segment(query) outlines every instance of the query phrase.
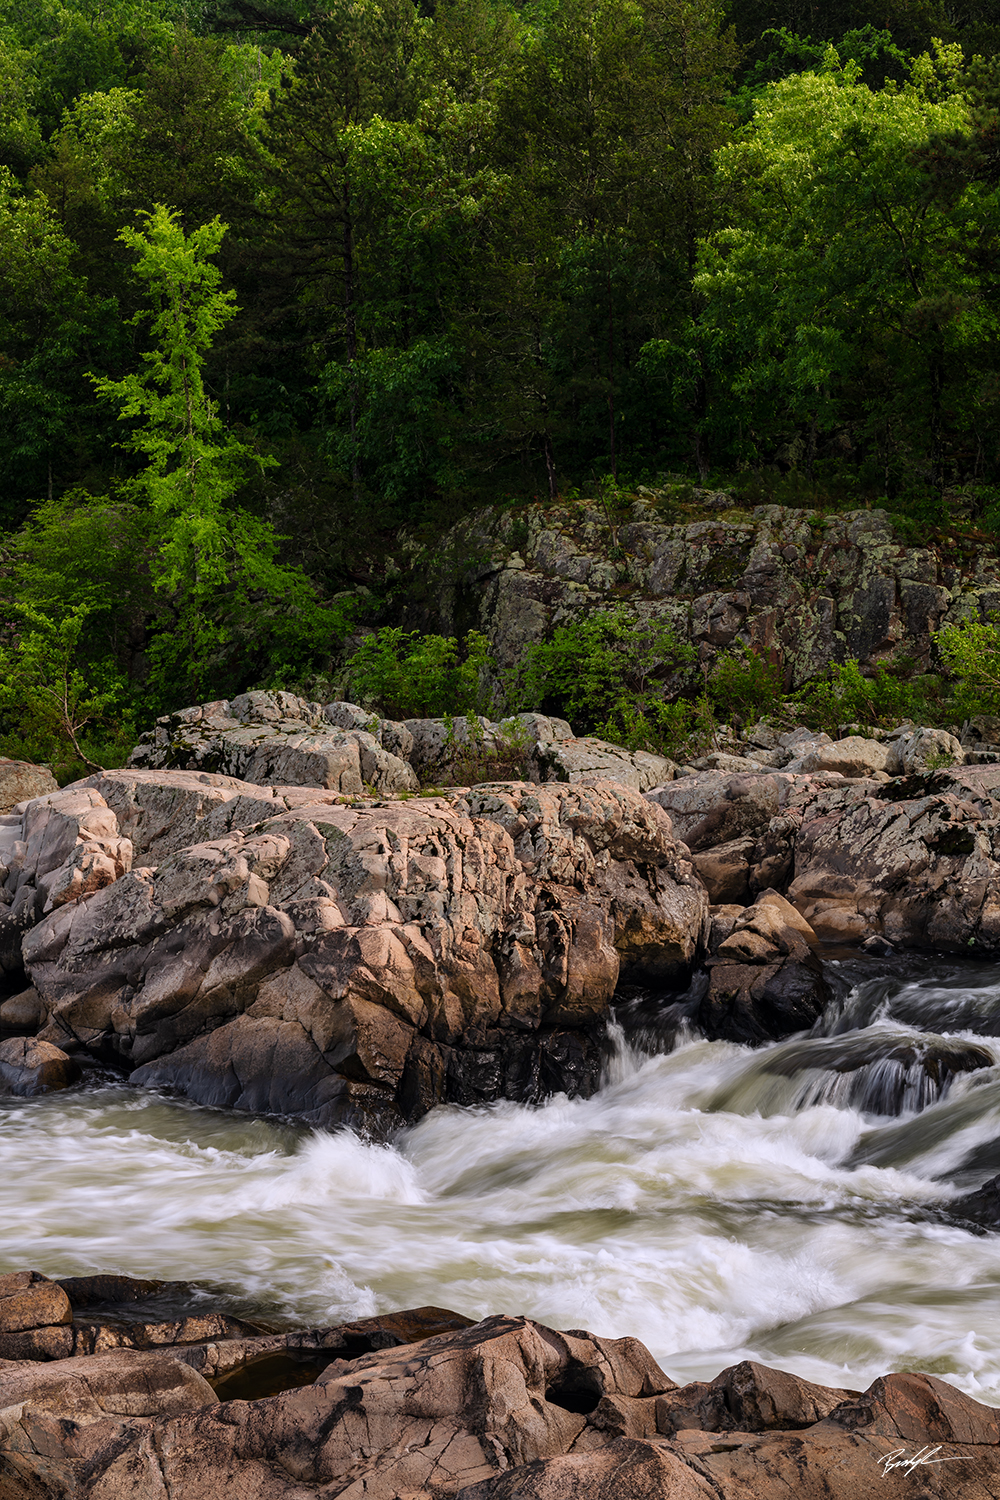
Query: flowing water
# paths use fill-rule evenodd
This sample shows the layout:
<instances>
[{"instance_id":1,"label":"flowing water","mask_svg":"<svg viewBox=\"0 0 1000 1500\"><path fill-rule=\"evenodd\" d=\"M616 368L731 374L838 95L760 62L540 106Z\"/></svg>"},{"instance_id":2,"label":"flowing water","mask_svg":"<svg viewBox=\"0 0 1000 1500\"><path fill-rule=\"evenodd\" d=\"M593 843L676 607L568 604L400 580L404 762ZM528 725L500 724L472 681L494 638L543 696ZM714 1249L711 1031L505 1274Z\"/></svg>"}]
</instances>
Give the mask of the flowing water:
<instances>
[{"instance_id":1,"label":"flowing water","mask_svg":"<svg viewBox=\"0 0 1000 1500\"><path fill-rule=\"evenodd\" d=\"M675 1379L708 1378L739 1358L752 1357L825 1383L861 1387L886 1370L921 1369L941 1374L981 1400L1000 1405L1000 1232L976 1232L950 1219L940 1204L1000 1170L1000 969L928 960L831 964L840 999L813 1034L756 1051L691 1035L661 999L639 995L623 1008L606 1086L591 1100L557 1098L538 1108L501 1104L476 1110L440 1108L390 1146L197 1107L109 1083L34 1100L0 1099L0 1270L33 1267L55 1276L106 1270L208 1283L232 1310L314 1324L431 1302L477 1317L496 1312L524 1313L558 1326L640 1337Z\"/></svg>"}]
</instances>

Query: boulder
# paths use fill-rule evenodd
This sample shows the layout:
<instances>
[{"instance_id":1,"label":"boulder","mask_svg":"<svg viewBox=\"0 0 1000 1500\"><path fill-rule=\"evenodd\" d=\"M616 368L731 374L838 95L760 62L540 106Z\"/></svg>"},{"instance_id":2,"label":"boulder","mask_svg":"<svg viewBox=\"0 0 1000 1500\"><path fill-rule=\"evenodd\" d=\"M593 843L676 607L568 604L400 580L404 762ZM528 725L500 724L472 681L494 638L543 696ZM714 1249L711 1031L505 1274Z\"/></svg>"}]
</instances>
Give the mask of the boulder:
<instances>
[{"instance_id":1,"label":"boulder","mask_svg":"<svg viewBox=\"0 0 1000 1500\"><path fill-rule=\"evenodd\" d=\"M70 1354L73 1346L72 1330L68 1326L72 1321L72 1309L66 1293L54 1282L34 1270L0 1275L0 1360L58 1359Z\"/></svg>"},{"instance_id":2,"label":"boulder","mask_svg":"<svg viewBox=\"0 0 1000 1500\"><path fill-rule=\"evenodd\" d=\"M901 778L857 796L861 787L823 790L804 807L795 849L794 878L786 894L824 941L859 943L874 935L900 947L989 954L1000 950L1000 766L981 765Z\"/></svg>"},{"instance_id":3,"label":"boulder","mask_svg":"<svg viewBox=\"0 0 1000 1500\"><path fill-rule=\"evenodd\" d=\"M890 764L894 764L893 753L888 745L854 734L835 742L818 742L786 763L785 770L794 773L805 773L823 771L836 773L852 779L870 777L890 770Z\"/></svg>"},{"instance_id":4,"label":"boulder","mask_svg":"<svg viewBox=\"0 0 1000 1500\"><path fill-rule=\"evenodd\" d=\"M675 773L675 764L667 758L642 751L629 752L623 748L593 737L544 740L536 744L530 758L531 777L541 783L561 782L574 784L591 785L598 781L611 781L641 792L671 780Z\"/></svg>"},{"instance_id":5,"label":"boulder","mask_svg":"<svg viewBox=\"0 0 1000 1500\"><path fill-rule=\"evenodd\" d=\"M0 815L7 815L20 803L58 790L58 786L49 767L16 760L1 758L0 763Z\"/></svg>"},{"instance_id":6,"label":"boulder","mask_svg":"<svg viewBox=\"0 0 1000 1500\"><path fill-rule=\"evenodd\" d=\"M602 1028L620 975L662 981L685 971L700 955L708 929L707 897L661 809L623 786L498 783L439 798L345 804L330 794L249 793L229 779L179 773L124 771L93 778L119 808L141 847L165 849L192 830L227 833L167 852L154 869L143 864L83 901L53 909L23 940L23 960L49 1017L42 1040L126 1061L136 1084L173 1088L207 1104L295 1114L320 1124L417 1118L439 1100L537 1099L554 1090L589 1093L599 1084Z\"/></svg>"},{"instance_id":7,"label":"boulder","mask_svg":"<svg viewBox=\"0 0 1000 1500\"><path fill-rule=\"evenodd\" d=\"M0 1091L23 1097L29 1097L64 1089L76 1082L80 1075L80 1065L64 1052L50 1043L35 1038L13 1037L0 1042Z\"/></svg>"},{"instance_id":8,"label":"boulder","mask_svg":"<svg viewBox=\"0 0 1000 1500\"><path fill-rule=\"evenodd\" d=\"M949 766L962 766L965 761L965 752L959 739L948 731L932 728L914 728L898 735L887 745L888 757L884 769L892 776L906 775Z\"/></svg>"},{"instance_id":9,"label":"boulder","mask_svg":"<svg viewBox=\"0 0 1000 1500\"><path fill-rule=\"evenodd\" d=\"M411 766L383 746L370 730L336 728L325 718L322 707L286 693L251 692L232 700L196 706L159 719L153 731L140 740L129 759L129 767L144 769L179 769L219 773L262 785L284 784L326 788L350 796L362 795L366 786L381 794L416 790L419 784Z\"/></svg>"}]
</instances>

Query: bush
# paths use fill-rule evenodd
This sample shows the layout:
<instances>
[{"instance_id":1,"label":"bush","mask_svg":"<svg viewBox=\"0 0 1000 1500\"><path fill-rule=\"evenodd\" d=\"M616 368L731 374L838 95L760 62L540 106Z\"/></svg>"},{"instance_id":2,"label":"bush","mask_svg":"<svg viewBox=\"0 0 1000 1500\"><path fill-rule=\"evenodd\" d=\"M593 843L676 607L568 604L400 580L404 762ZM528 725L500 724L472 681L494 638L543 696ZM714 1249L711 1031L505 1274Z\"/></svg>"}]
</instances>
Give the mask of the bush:
<instances>
[{"instance_id":1,"label":"bush","mask_svg":"<svg viewBox=\"0 0 1000 1500\"><path fill-rule=\"evenodd\" d=\"M918 704L918 696L914 686L901 681L880 666L872 677L864 677L857 659L850 659L841 665L832 665L827 679L810 684L800 692L797 705L803 712L809 722L835 736L841 724L851 722L878 725L893 725L912 714Z\"/></svg>"},{"instance_id":2,"label":"bush","mask_svg":"<svg viewBox=\"0 0 1000 1500\"><path fill-rule=\"evenodd\" d=\"M982 713L993 714L1000 712L1000 623L964 622L959 625L947 626L935 634L935 642L943 664L957 681L952 708L953 717L962 718Z\"/></svg>"},{"instance_id":3,"label":"bush","mask_svg":"<svg viewBox=\"0 0 1000 1500\"><path fill-rule=\"evenodd\" d=\"M720 716L727 723L750 723L780 711L784 701L782 672L778 665L767 661L744 643L720 657L708 680L708 694Z\"/></svg>"},{"instance_id":4,"label":"bush","mask_svg":"<svg viewBox=\"0 0 1000 1500\"><path fill-rule=\"evenodd\" d=\"M555 629L551 640L529 644L521 663L507 678L508 699L516 708L545 709L567 717L578 732L594 732L636 748L654 748L684 715L664 701L668 691L682 687L696 655L693 647L662 621L640 621L624 606L596 613Z\"/></svg>"},{"instance_id":5,"label":"bush","mask_svg":"<svg viewBox=\"0 0 1000 1500\"><path fill-rule=\"evenodd\" d=\"M488 695L488 680L496 670L485 635L471 630L460 645L458 639L405 631L397 627L385 627L366 638L346 662L346 692L351 699L389 718L439 717L481 712Z\"/></svg>"}]
</instances>

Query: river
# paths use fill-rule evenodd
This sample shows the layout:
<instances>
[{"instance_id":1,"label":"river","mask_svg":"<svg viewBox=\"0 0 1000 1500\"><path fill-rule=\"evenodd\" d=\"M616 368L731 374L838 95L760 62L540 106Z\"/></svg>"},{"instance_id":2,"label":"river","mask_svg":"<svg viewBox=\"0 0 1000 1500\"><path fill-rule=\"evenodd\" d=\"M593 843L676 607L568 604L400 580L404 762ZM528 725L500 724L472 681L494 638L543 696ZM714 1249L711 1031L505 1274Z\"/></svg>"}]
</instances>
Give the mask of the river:
<instances>
[{"instance_id":1,"label":"river","mask_svg":"<svg viewBox=\"0 0 1000 1500\"><path fill-rule=\"evenodd\" d=\"M747 1356L828 1384L862 1387L889 1370L925 1370L943 1376L982 1401L1000 1405L1000 1233L974 1233L949 1220L939 1202L1000 1172L1000 1038L1000 968L954 960L844 960L827 965L839 998L814 1035L758 1050L676 1031L661 998L637 995L624 1005L604 1088L590 1100L553 1099L537 1109L503 1104L475 1110L439 1109L390 1145L202 1108L107 1082L34 1100L0 1099L0 1270L34 1268L54 1276L109 1270L207 1283L233 1312L315 1324L432 1302L472 1316L523 1312L555 1326L639 1337L677 1381L706 1377Z\"/></svg>"}]
</instances>

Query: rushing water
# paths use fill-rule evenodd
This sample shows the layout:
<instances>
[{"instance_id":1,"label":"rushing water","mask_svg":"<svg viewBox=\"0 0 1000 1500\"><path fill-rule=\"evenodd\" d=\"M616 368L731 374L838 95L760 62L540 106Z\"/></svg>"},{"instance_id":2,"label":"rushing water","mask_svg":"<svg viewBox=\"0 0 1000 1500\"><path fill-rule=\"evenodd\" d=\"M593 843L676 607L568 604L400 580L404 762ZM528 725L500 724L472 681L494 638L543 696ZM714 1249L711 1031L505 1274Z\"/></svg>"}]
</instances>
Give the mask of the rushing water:
<instances>
[{"instance_id":1,"label":"rushing water","mask_svg":"<svg viewBox=\"0 0 1000 1500\"><path fill-rule=\"evenodd\" d=\"M206 1110L111 1084L30 1101L0 1100L0 1270L34 1267L54 1276L115 1269L141 1276L192 1279L224 1290L226 1306L274 1318L328 1322L431 1302L477 1317L500 1311L530 1314L552 1325L639 1336L677 1379L706 1378L739 1358L752 1357L826 1383L860 1386L887 1370L921 1369L941 1374L980 1399L1000 1405L1000 1233L974 1233L950 1221L940 1202L1000 1171L1000 991L1000 970L923 960L906 965L832 965L841 998L813 1036L758 1050L676 1034L648 996L628 1008L605 1088L593 1099L435 1112L391 1146L368 1144L349 1132L305 1132L286 1124Z\"/></svg>"}]
</instances>

